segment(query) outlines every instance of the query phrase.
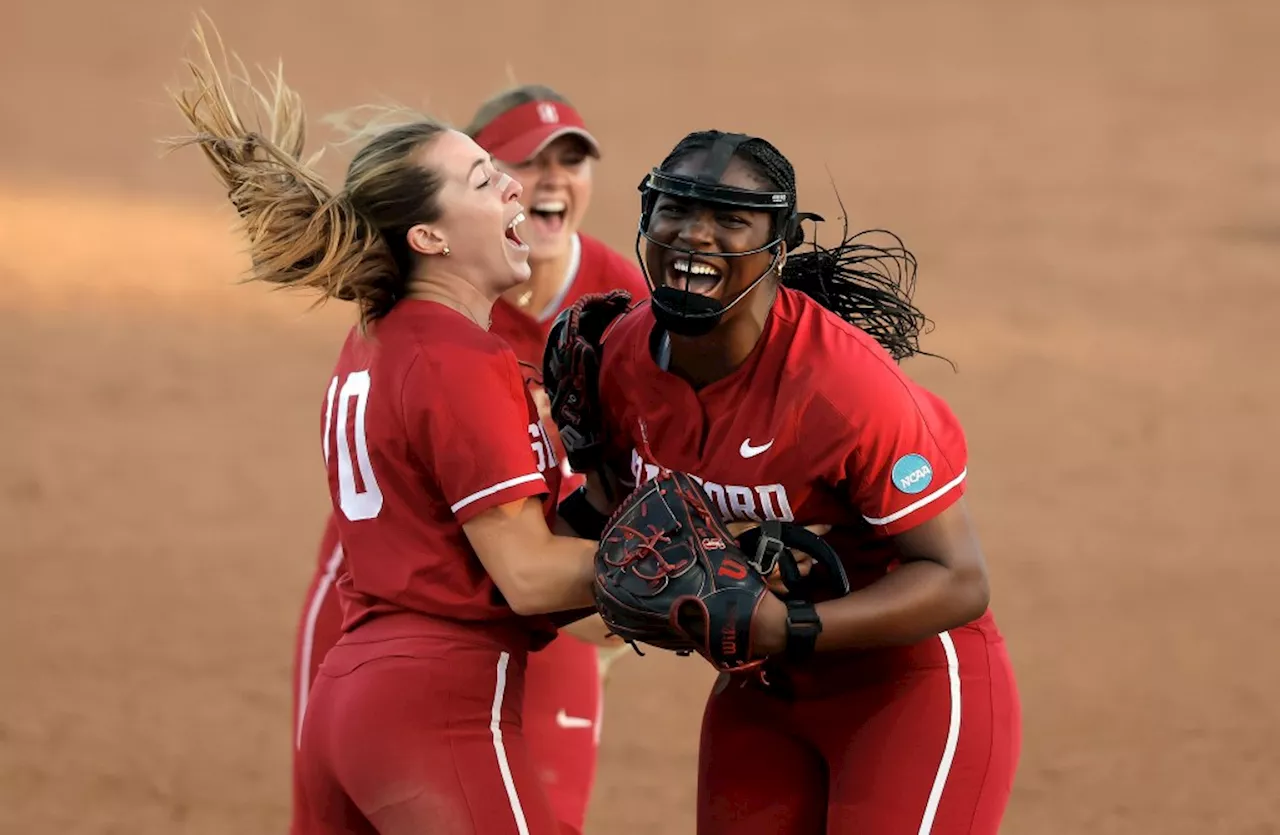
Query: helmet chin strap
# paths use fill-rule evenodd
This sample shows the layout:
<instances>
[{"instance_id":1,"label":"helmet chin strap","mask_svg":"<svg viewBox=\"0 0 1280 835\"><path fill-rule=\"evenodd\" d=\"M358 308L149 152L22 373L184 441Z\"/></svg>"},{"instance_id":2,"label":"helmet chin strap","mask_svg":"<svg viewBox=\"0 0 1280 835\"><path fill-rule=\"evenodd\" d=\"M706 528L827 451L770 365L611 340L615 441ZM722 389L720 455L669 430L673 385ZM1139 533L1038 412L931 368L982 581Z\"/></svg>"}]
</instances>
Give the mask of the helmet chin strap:
<instances>
[{"instance_id":1,"label":"helmet chin strap","mask_svg":"<svg viewBox=\"0 0 1280 835\"><path fill-rule=\"evenodd\" d=\"M655 319L663 331L658 342L656 361L662 371L670 371L671 347L671 333L694 338L713 332L725 313L749 295L775 268L780 258L780 253L774 259L769 268L742 290L727 305L721 305L713 299L706 300L717 306L716 312L695 318L685 315L679 315L660 305L658 293L654 291L651 300L651 307L654 311ZM690 323L696 327L697 332L691 332ZM673 291L690 295L687 291ZM664 290L672 288L658 288Z\"/></svg>"},{"instance_id":2,"label":"helmet chin strap","mask_svg":"<svg viewBox=\"0 0 1280 835\"><path fill-rule=\"evenodd\" d=\"M637 237L636 250L637 258L651 292L650 306L658 323L670 333L690 337L705 336L715 329L724 315L750 294L772 272L776 270L784 254L779 239L757 249L739 253L711 253L682 249L654 240L642 229ZM711 256L725 259L755 254L777 247L770 265L758 276L726 303L686 290L677 289L661 284L650 274L647 263L640 253L641 238L690 261L695 258Z\"/></svg>"}]
</instances>

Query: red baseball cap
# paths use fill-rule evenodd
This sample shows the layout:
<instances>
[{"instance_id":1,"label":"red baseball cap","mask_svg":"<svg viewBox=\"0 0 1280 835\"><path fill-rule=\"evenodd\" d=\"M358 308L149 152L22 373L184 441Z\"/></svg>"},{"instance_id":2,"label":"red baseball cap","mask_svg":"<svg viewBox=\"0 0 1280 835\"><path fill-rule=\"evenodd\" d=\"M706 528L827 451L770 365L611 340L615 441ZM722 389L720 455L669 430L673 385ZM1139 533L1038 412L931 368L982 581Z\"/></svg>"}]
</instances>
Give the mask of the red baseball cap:
<instances>
[{"instance_id":1,"label":"red baseball cap","mask_svg":"<svg viewBox=\"0 0 1280 835\"><path fill-rule=\"evenodd\" d=\"M580 137L587 145L592 156L600 157L599 143L586 128L580 114L569 103L540 100L525 103L512 108L494 119L477 134L474 141L500 161L512 164L522 163L537 155L552 142L561 137L571 135Z\"/></svg>"}]
</instances>

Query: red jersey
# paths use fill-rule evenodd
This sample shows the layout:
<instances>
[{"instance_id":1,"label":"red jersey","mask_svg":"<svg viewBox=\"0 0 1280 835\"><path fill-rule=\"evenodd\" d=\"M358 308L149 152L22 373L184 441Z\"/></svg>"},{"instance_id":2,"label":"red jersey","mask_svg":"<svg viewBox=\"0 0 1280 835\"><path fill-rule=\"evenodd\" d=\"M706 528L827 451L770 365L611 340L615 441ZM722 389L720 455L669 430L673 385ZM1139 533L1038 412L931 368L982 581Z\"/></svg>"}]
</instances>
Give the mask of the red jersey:
<instances>
[{"instance_id":1,"label":"red jersey","mask_svg":"<svg viewBox=\"0 0 1280 835\"><path fill-rule=\"evenodd\" d=\"M551 326L556 316L583 296L618 289L629 291L635 303L649 296L648 286L638 266L601 242L580 232L575 238L566 280L560 294L535 317L521 312L501 297L493 307L490 331L505 339L512 347L518 360L527 365L521 369L527 380L540 379L544 350ZM566 464L563 468L562 497L576 489L585 479L569 470ZM559 461L565 462L565 453L554 424L548 426Z\"/></svg>"},{"instance_id":2,"label":"red jersey","mask_svg":"<svg viewBox=\"0 0 1280 835\"><path fill-rule=\"evenodd\" d=\"M580 233L575 237L565 284L555 299L536 316L527 315L503 299L498 300L493 309L490 330L509 342L519 360L532 365L540 372L546 340L552 323L557 315L585 295L619 289L630 291L635 303L649 296L648 287L639 268L633 260L624 257L596 239Z\"/></svg>"},{"instance_id":3,"label":"red jersey","mask_svg":"<svg viewBox=\"0 0 1280 835\"><path fill-rule=\"evenodd\" d=\"M364 338L353 327L339 356L322 413L324 459L346 565L336 584L344 609L344 632L382 613L406 610L462 621L512 620L534 631L553 631L548 618L519 618L508 607L465 536L461 525L485 510L526 497L543 496L549 525L553 521L560 482L559 464L509 345L460 313L433 301L403 300Z\"/></svg>"},{"instance_id":4,"label":"red jersey","mask_svg":"<svg viewBox=\"0 0 1280 835\"><path fill-rule=\"evenodd\" d=\"M744 364L729 376L696 391L684 379L660 369L650 353L650 337L655 321L648 303L627 313L607 334L601 373L601 393L613 467L636 484L655 476L658 464L696 476L727 520L781 520L834 526L827 538L845 562L855 585L867 585L888 569L893 557L884 537L907 530L935 516L961 498L965 487L967 448L962 429L947 404L909 379L874 339L796 291L781 287L760 339ZM653 461L646 458L640 423L644 423Z\"/></svg>"}]
</instances>

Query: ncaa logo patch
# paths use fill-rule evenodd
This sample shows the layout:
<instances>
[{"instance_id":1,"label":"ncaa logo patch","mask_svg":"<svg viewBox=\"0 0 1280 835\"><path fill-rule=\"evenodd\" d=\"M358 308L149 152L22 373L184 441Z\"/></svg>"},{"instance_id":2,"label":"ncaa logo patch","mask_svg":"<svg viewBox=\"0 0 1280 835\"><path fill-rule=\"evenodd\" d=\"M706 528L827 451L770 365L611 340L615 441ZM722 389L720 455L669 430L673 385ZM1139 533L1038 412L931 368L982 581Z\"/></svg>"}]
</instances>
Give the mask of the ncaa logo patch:
<instances>
[{"instance_id":1,"label":"ncaa logo patch","mask_svg":"<svg viewBox=\"0 0 1280 835\"><path fill-rule=\"evenodd\" d=\"M891 477L895 487L902 492L908 494L918 494L927 489L933 479L933 471L929 462L921 455L912 453L902 457L892 466Z\"/></svg>"}]
</instances>

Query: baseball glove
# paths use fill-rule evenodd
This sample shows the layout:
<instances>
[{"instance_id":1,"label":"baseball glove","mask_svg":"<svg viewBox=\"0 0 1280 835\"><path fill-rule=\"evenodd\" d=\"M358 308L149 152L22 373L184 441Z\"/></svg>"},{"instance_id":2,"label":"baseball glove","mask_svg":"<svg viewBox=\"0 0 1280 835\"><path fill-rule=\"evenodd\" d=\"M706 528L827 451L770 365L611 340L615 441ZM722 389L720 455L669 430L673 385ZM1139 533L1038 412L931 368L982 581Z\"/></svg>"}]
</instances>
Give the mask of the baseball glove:
<instances>
[{"instance_id":1,"label":"baseball glove","mask_svg":"<svg viewBox=\"0 0 1280 835\"><path fill-rule=\"evenodd\" d=\"M551 327L543 358L543 386L550 400L550 414L558 429L570 467L576 472L585 473L599 468L602 462L604 437L598 393L601 343L605 332L610 323L630 308L631 296L627 291L615 290L607 293L585 295L557 316Z\"/></svg>"},{"instance_id":2,"label":"baseball glove","mask_svg":"<svg viewBox=\"0 0 1280 835\"><path fill-rule=\"evenodd\" d=\"M607 524L596 554L594 592L596 607L609 629L634 647L638 642L684 654L698 652L720 671L741 671L759 666L765 659L753 657L753 627L761 601L768 592L766 580L735 540L699 483L684 473L663 470L656 478L638 487L624 501Z\"/></svg>"}]
</instances>

